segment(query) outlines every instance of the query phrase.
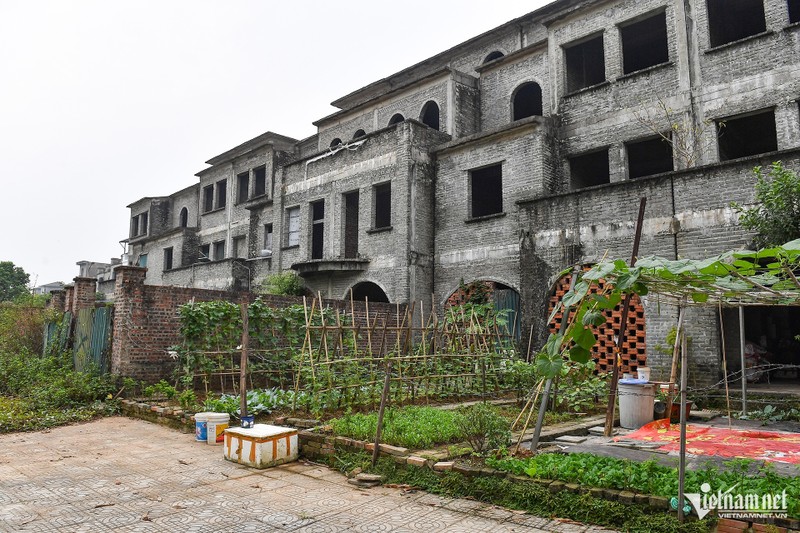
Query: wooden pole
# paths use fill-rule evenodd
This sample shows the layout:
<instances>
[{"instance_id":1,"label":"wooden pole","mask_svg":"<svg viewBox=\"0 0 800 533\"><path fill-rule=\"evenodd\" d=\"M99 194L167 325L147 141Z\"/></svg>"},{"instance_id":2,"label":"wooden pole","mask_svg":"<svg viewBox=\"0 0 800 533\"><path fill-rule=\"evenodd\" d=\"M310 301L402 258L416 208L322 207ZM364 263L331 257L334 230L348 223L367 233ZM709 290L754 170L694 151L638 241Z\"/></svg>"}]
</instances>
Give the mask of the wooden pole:
<instances>
[{"instance_id":1,"label":"wooden pole","mask_svg":"<svg viewBox=\"0 0 800 533\"><path fill-rule=\"evenodd\" d=\"M386 371L384 383L379 410L376 431L376 435L371 464L374 468L378 458L382 429L382 425L385 408L390 389L391 369L391 359L388 359L386 363Z\"/></svg>"},{"instance_id":2,"label":"wooden pole","mask_svg":"<svg viewBox=\"0 0 800 533\"><path fill-rule=\"evenodd\" d=\"M617 352L614 357L611 382L610 383L604 435L609 438L612 435L615 416L617 385L619 377L619 368L617 358L621 356L628 327L627 322L631 297L631 293L626 293L622 311L620 326L620 330L617 337ZM635 264L638 256L643 224L646 201L646 197L641 197L640 203L630 264L632 268Z\"/></svg>"},{"instance_id":3,"label":"wooden pole","mask_svg":"<svg viewBox=\"0 0 800 533\"><path fill-rule=\"evenodd\" d=\"M721 334L722 359L726 396L726 401L728 420L729 429L732 429L732 418L729 386L727 364L727 355L725 339L724 319L721 299L719 305L720 334Z\"/></svg>"},{"instance_id":4,"label":"wooden pole","mask_svg":"<svg viewBox=\"0 0 800 533\"><path fill-rule=\"evenodd\" d=\"M686 335L683 335L681 342L682 347L681 368L681 386L680 409L680 441L679 464L678 518L680 522L684 522L684 512L683 510L685 498L684 492L685 488L686 450L686 414L687 392L687 367L688 360Z\"/></svg>"},{"instance_id":5,"label":"wooden pole","mask_svg":"<svg viewBox=\"0 0 800 533\"><path fill-rule=\"evenodd\" d=\"M739 305L739 329L741 365L741 370L742 378L741 376L742 404L742 414L747 415L747 385L745 349L746 344L745 333L745 328L744 307Z\"/></svg>"},{"instance_id":6,"label":"wooden pole","mask_svg":"<svg viewBox=\"0 0 800 533\"><path fill-rule=\"evenodd\" d=\"M675 385L677 381L677 376L679 356L681 351L681 338L683 335L683 322L685 311L683 303L679 306L679 313L675 339L673 349L673 354L670 377L668 400L666 410L669 419L671 420L672 407L674 402L675 394Z\"/></svg>"},{"instance_id":7,"label":"wooden pole","mask_svg":"<svg viewBox=\"0 0 800 533\"><path fill-rule=\"evenodd\" d=\"M247 385L246 381L247 373L249 334L249 320L248 303L244 301L241 305L242 327L241 351L240 370L240 414L243 419L247 415Z\"/></svg>"}]
</instances>

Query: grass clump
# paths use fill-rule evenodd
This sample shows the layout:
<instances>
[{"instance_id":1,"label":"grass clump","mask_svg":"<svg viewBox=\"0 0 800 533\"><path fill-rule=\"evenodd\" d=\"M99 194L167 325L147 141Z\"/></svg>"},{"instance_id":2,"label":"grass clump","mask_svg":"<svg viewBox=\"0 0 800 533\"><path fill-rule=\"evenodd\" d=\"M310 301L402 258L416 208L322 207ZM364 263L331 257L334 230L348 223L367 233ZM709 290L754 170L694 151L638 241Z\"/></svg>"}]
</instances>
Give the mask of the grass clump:
<instances>
[{"instance_id":1,"label":"grass clump","mask_svg":"<svg viewBox=\"0 0 800 533\"><path fill-rule=\"evenodd\" d=\"M382 442L393 445L416 449L427 448L439 444L456 442L464 439L464 434L458 424L459 413L428 407L411 406L402 408L387 408L384 414L382 437ZM377 413L350 413L329 422L335 434L366 441L374 441L377 427Z\"/></svg>"}]
</instances>

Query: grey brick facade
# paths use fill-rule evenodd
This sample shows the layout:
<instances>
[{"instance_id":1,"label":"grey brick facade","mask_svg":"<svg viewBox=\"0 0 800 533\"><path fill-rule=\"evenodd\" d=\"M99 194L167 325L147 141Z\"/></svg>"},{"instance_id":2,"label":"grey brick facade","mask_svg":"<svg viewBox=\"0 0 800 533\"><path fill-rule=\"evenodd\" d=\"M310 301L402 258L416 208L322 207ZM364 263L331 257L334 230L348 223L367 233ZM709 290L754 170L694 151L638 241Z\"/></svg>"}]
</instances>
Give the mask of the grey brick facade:
<instances>
[{"instance_id":1,"label":"grey brick facade","mask_svg":"<svg viewBox=\"0 0 800 533\"><path fill-rule=\"evenodd\" d=\"M273 273L293 268L302 274L310 291L331 298L347 298L351 289L369 284L391 302L443 305L463 280L490 280L521 293L524 330L543 343L547 301L558 273L572 264L589 264L603 257L628 258L639 197L648 197L641 254L696 258L747 245L751 237L739 227L729 202L753 203L753 167L781 160L790 168L800 168L800 22L790 22L786 0L747 1L746 23L722 19L712 11L716 0L559 0L332 102L340 110L315 122L317 134L301 141L268 132L210 160L194 185L167 197L145 198L130 205L132 221L129 245L131 263L146 255L147 283L216 289L247 288ZM698 387L718 381L721 356L719 321L715 310L693 310L690 326ZM668 361L655 349L675 323L676 312L651 296L645 299L649 362L660 378ZM536 104L519 96L526 86L541 98ZM537 110L515 121L515 112L528 105ZM172 268L164 264L171 248ZM404 121L390 123L398 113Z\"/></svg>"}]
</instances>

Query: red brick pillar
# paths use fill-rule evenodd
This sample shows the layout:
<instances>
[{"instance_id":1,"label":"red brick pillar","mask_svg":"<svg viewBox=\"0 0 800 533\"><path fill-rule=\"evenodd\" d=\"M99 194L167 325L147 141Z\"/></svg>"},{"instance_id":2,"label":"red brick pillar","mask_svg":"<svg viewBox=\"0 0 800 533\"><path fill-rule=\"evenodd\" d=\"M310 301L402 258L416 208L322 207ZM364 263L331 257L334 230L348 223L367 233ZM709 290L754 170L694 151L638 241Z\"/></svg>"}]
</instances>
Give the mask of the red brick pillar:
<instances>
[{"instance_id":1,"label":"red brick pillar","mask_svg":"<svg viewBox=\"0 0 800 533\"><path fill-rule=\"evenodd\" d=\"M70 284L71 285L65 285L64 290L64 309L63 307L64 312L73 312L74 310L73 308L74 300L73 296L74 292L74 286Z\"/></svg>"},{"instance_id":2,"label":"red brick pillar","mask_svg":"<svg viewBox=\"0 0 800 533\"><path fill-rule=\"evenodd\" d=\"M86 308L94 308L96 300L96 278L80 277L76 277L74 280L74 288L72 298L73 299L72 308L74 313Z\"/></svg>"},{"instance_id":3,"label":"red brick pillar","mask_svg":"<svg viewBox=\"0 0 800 533\"><path fill-rule=\"evenodd\" d=\"M64 290L54 290L49 294L51 295L50 299L48 303L48 307L55 309L58 311L63 312L65 311L66 299L66 295Z\"/></svg>"},{"instance_id":4,"label":"red brick pillar","mask_svg":"<svg viewBox=\"0 0 800 533\"><path fill-rule=\"evenodd\" d=\"M111 373L128 376L131 357L137 347L131 345L130 339L137 336L135 329L137 323L141 324L146 312L144 306L144 282L147 269L133 266L118 266L114 269L115 275L114 310Z\"/></svg>"}]
</instances>

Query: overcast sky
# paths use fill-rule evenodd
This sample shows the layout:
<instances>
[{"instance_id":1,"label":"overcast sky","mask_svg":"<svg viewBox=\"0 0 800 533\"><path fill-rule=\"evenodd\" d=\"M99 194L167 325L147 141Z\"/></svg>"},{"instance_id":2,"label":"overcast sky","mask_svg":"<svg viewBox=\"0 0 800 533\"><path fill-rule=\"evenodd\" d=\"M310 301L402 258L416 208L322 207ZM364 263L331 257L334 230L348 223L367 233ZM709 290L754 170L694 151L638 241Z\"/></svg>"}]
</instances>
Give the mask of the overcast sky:
<instances>
[{"instance_id":1,"label":"overcast sky","mask_svg":"<svg viewBox=\"0 0 800 533\"><path fill-rule=\"evenodd\" d=\"M77 260L107 261L123 252L118 242L128 236L129 213L125 206L141 197L167 195L197 182L194 173L206 167L204 161L268 130L300 139L316 133L311 122L335 111L329 102L548 3L544 0L524 1L449 0L388 2L357 0L338 2L227 0L135 0L0 0L0 143L2 186L0 214L0 261L12 261L31 275L31 284L70 280L78 274Z\"/></svg>"}]
</instances>

